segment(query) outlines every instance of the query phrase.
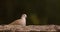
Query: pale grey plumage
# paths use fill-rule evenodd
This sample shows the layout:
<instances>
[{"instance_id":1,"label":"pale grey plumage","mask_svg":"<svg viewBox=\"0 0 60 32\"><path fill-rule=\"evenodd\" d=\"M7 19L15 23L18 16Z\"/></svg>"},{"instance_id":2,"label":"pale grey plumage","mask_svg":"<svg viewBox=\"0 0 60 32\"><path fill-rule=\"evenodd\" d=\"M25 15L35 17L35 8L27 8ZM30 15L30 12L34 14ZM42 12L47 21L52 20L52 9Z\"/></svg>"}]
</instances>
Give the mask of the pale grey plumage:
<instances>
[{"instance_id":1,"label":"pale grey plumage","mask_svg":"<svg viewBox=\"0 0 60 32\"><path fill-rule=\"evenodd\" d=\"M10 25L19 25L26 26L26 19L27 15L26 14L22 14L21 19L18 19L9 24Z\"/></svg>"}]
</instances>

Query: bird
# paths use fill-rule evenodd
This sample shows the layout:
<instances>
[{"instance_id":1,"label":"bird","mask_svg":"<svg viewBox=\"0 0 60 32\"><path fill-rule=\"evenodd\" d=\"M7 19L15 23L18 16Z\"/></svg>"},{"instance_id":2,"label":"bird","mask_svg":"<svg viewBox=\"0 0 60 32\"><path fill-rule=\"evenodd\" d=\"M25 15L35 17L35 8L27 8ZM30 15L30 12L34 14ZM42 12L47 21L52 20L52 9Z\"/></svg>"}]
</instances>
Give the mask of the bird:
<instances>
[{"instance_id":1,"label":"bird","mask_svg":"<svg viewBox=\"0 0 60 32\"><path fill-rule=\"evenodd\" d=\"M26 26L26 21L27 15L26 14L22 14L21 18L16 20L9 24L10 25L19 25Z\"/></svg>"}]
</instances>

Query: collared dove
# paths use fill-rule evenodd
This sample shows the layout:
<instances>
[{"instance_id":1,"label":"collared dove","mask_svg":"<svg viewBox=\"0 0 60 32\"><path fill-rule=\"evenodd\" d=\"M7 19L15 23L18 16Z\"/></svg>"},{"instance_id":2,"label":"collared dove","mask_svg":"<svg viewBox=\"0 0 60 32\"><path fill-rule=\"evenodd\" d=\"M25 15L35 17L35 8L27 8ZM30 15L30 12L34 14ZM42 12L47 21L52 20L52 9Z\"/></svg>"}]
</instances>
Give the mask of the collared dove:
<instances>
[{"instance_id":1,"label":"collared dove","mask_svg":"<svg viewBox=\"0 0 60 32\"><path fill-rule=\"evenodd\" d=\"M27 15L26 14L22 14L21 18L16 20L9 24L10 25L19 25L26 26L26 19Z\"/></svg>"}]
</instances>

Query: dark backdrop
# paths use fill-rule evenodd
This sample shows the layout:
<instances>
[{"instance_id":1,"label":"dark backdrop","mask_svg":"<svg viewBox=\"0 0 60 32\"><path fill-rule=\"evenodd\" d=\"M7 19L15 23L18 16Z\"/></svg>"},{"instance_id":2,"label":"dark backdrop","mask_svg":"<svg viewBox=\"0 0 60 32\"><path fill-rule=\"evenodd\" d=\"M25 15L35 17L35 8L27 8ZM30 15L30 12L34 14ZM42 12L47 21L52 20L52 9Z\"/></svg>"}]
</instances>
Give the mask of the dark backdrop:
<instances>
[{"instance_id":1,"label":"dark backdrop","mask_svg":"<svg viewBox=\"0 0 60 32\"><path fill-rule=\"evenodd\" d=\"M19 19L23 13L26 13L29 16L27 17L27 25L29 25L29 24L34 24L37 23L37 24L60 24L60 0L0 0L0 24L8 24L14 21L14 20ZM36 19L36 22L33 21ZM35 16L34 15L35 15ZM33 18L34 17L34 18ZM37 17L37 18L36 17ZM39 21L38 21L39 20Z\"/></svg>"}]
</instances>

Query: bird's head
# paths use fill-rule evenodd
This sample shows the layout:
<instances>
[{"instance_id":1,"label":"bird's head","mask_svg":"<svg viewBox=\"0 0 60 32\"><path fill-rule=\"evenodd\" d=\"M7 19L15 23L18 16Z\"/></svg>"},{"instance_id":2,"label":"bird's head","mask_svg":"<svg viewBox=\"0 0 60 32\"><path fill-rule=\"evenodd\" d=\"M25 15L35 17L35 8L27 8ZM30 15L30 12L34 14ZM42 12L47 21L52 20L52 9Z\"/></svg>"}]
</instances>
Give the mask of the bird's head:
<instances>
[{"instance_id":1,"label":"bird's head","mask_svg":"<svg viewBox=\"0 0 60 32\"><path fill-rule=\"evenodd\" d=\"M28 16L26 14L22 14L21 18L26 18Z\"/></svg>"}]
</instances>

